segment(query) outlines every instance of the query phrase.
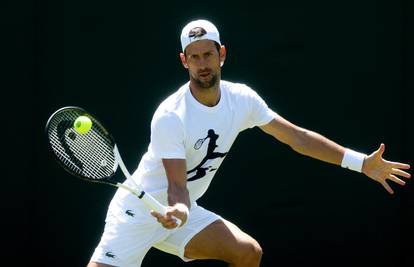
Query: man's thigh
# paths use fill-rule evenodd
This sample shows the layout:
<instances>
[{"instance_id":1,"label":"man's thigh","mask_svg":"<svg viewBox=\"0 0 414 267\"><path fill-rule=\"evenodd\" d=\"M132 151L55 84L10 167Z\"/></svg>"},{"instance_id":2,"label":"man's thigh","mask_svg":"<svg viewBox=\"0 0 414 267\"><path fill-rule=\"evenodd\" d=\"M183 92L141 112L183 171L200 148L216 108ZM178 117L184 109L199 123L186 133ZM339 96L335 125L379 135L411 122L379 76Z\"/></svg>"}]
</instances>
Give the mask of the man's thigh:
<instances>
[{"instance_id":1,"label":"man's thigh","mask_svg":"<svg viewBox=\"0 0 414 267\"><path fill-rule=\"evenodd\" d=\"M186 257L185 256L185 248L188 242L196 235L202 231L212 223L220 219L220 216L195 204L194 204L190 210L189 218L186 224L179 228L172 230L170 235L165 239L160 242L153 245L156 248L163 251L177 256L181 258L182 260L187 261L192 260Z\"/></svg>"},{"instance_id":2,"label":"man's thigh","mask_svg":"<svg viewBox=\"0 0 414 267\"><path fill-rule=\"evenodd\" d=\"M241 253L242 253L254 250L262 251L257 241L237 227L236 225L224 219L220 219L209 225L192 238L187 244L185 248L185 257L191 259L213 259L222 260L226 262L232 262L235 258L239 258Z\"/></svg>"},{"instance_id":3,"label":"man's thigh","mask_svg":"<svg viewBox=\"0 0 414 267\"><path fill-rule=\"evenodd\" d=\"M106 222L104 232L99 243L95 249L91 259L91 266L103 266L140 266L141 263L144 257L153 244L166 238L169 234L168 230L161 227L155 220L151 223L136 224L125 222L120 222L114 218ZM98 265L100 264L107 264L105 265Z\"/></svg>"}]
</instances>

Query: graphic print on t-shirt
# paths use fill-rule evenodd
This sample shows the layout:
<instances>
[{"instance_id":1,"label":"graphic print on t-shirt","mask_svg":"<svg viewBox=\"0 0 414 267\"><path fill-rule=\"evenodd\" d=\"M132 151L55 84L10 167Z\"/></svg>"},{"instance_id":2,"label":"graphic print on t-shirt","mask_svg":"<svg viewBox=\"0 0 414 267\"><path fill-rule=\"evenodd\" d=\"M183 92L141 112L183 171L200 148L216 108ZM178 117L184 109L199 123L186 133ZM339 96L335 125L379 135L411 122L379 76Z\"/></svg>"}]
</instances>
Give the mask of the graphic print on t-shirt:
<instances>
[{"instance_id":1,"label":"graphic print on t-shirt","mask_svg":"<svg viewBox=\"0 0 414 267\"><path fill-rule=\"evenodd\" d=\"M205 176L207 172L207 170L210 171L214 171L215 169L211 166L203 167L204 164L210 159L222 158L225 157L228 152L222 153L213 151L218 147L216 143L216 142L219 137L219 135L215 133L213 129L209 129L206 137L198 140L193 148L198 149L208 138L209 140L206 156L203 159L196 167L186 173L189 174L196 171L195 175L188 179L187 181L193 181L201 178Z\"/></svg>"}]
</instances>

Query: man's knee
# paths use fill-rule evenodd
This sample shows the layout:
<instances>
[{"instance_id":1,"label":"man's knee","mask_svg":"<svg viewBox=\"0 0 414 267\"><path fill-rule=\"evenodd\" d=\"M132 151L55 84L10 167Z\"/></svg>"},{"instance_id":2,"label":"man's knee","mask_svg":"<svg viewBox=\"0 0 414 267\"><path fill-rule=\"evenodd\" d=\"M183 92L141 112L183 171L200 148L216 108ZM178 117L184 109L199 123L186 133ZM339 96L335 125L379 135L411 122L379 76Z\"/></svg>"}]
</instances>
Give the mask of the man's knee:
<instances>
[{"instance_id":1,"label":"man's knee","mask_svg":"<svg viewBox=\"0 0 414 267\"><path fill-rule=\"evenodd\" d=\"M236 255L237 255L234 260L234 263L241 266L259 266L263 252L263 251L259 243L254 240L250 242L246 243L241 246Z\"/></svg>"},{"instance_id":2,"label":"man's knee","mask_svg":"<svg viewBox=\"0 0 414 267\"><path fill-rule=\"evenodd\" d=\"M224 261L231 264L233 266L254 267L259 266L262 254L262 249L256 240L240 230L237 226L225 220L218 220L211 224L195 236L191 240L185 247L185 257L193 259L215 259Z\"/></svg>"}]
</instances>

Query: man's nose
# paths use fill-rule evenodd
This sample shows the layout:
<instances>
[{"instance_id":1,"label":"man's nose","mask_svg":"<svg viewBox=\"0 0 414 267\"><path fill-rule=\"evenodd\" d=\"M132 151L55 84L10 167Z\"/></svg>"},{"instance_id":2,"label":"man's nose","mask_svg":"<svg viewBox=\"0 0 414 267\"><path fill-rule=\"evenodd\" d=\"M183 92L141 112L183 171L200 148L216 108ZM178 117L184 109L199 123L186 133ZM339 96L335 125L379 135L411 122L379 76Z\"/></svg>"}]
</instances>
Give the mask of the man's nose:
<instances>
[{"instance_id":1,"label":"man's nose","mask_svg":"<svg viewBox=\"0 0 414 267\"><path fill-rule=\"evenodd\" d=\"M205 66L207 61L206 58L202 57L200 57L198 62L199 66Z\"/></svg>"}]
</instances>

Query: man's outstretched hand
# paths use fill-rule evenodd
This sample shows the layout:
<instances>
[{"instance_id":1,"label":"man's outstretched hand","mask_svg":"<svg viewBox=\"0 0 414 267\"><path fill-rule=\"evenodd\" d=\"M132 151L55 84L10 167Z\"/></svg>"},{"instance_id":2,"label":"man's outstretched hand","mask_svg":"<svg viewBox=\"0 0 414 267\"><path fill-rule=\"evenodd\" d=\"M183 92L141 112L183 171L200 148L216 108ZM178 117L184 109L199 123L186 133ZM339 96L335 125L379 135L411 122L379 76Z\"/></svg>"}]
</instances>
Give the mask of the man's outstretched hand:
<instances>
[{"instance_id":1,"label":"man's outstretched hand","mask_svg":"<svg viewBox=\"0 0 414 267\"><path fill-rule=\"evenodd\" d=\"M385 150L385 145L381 144L378 150L375 151L371 154L365 158L362 169L363 173L372 179L382 184L383 187L391 194L395 193L389 185L388 186L387 180L390 180L400 185L405 185L405 181L404 181L396 176L400 176L406 178L411 178L411 175L403 170L407 170L410 169L410 165L397 162L393 162L383 159L383 154Z\"/></svg>"}]
</instances>

